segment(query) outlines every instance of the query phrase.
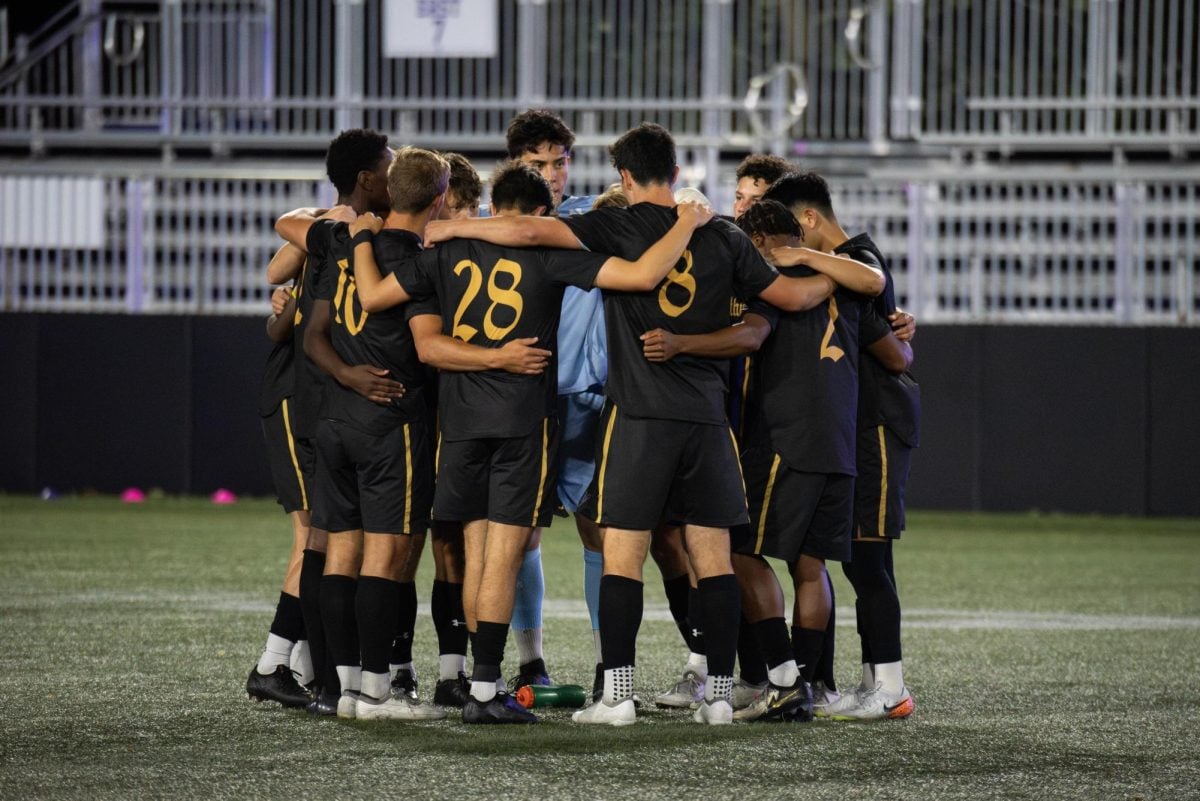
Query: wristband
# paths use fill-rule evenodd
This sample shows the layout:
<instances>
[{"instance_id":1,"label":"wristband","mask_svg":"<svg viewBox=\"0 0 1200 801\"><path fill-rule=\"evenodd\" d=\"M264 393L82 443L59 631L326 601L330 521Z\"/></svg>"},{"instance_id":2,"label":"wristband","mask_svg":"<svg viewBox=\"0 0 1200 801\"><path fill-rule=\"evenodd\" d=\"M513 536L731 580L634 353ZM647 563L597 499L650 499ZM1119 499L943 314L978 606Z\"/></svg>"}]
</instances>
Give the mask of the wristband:
<instances>
[{"instance_id":1,"label":"wristband","mask_svg":"<svg viewBox=\"0 0 1200 801\"><path fill-rule=\"evenodd\" d=\"M365 242L369 243L373 241L373 232L369 229L364 229L353 236L351 240L352 249Z\"/></svg>"}]
</instances>

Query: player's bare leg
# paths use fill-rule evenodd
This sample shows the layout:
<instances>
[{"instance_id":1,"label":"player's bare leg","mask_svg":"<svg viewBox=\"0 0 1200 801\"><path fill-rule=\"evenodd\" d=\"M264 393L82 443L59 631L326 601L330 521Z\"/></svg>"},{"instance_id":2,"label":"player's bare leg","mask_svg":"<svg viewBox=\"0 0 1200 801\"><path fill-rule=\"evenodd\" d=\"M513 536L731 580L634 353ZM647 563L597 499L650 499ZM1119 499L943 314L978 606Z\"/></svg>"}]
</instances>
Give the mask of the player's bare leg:
<instances>
[{"instance_id":1,"label":"player's bare leg","mask_svg":"<svg viewBox=\"0 0 1200 801\"><path fill-rule=\"evenodd\" d=\"M811 682L822 653L832 602L824 560L803 554L791 566L795 590L792 638L798 664L805 680Z\"/></svg>"}]
</instances>

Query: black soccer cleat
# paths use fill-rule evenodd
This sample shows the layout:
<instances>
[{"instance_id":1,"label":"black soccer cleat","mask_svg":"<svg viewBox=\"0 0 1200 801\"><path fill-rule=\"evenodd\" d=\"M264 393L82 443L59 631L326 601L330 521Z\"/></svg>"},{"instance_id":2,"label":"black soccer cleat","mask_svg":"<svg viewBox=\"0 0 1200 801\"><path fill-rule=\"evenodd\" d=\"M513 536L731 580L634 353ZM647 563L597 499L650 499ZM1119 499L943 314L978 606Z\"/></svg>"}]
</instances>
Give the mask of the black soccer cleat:
<instances>
[{"instance_id":1,"label":"black soccer cleat","mask_svg":"<svg viewBox=\"0 0 1200 801\"><path fill-rule=\"evenodd\" d=\"M487 702L481 702L469 696L463 708L463 723L468 724L533 724L538 722L538 718L519 704L514 697L506 693L500 693Z\"/></svg>"},{"instance_id":2,"label":"black soccer cleat","mask_svg":"<svg viewBox=\"0 0 1200 801\"><path fill-rule=\"evenodd\" d=\"M418 700L418 685L415 675L407 669L400 669L396 673L391 682L391 689L393 697L399 697L404 696L414 701Z\"/></svg>"},{"instance_id":3,"label":"black soccer cleat","mask_svg":"<svg viewBox=\"0 0 1200 801\"><path fill-rule=\"evenodd\" d=\"M469 699L469 682L461 671L456 678L440 680L436 683L433 701L436 705L463 708Z\"/></svg>"},{"instance_id":4,"label":"black soccer cleat","mask_svg":"<svg viewBox=\"0 0 1200 801\"><path fill-rule=\"evenodd\" d=\"M318 693L306 707L306 711L311 715L322 717L336 717L338 701L338 695L334 694L327 694L323 691Z\"/></svg>"},{"instance_id":5,"label":"black soccer cleat","mask_svg":"<svg viewBox=\"0 0 1200 801\"><path fill-rule=\"evenodd\" d=\"M790 687L779 687L771 686L761 699L751 706L761 706L761 714L754 719L769 722L808 722L813 720L813 699L810 685L801 678Z\"/></svg>"},{"instance_id":6,"label":"black soccer cleat","mask_svg":"<svg viewBox=\"0 0 1200 801\"><path fill-rule=\"evenodd\" d=\"M258 673L257 668L252 668L246 683L246 690L250 698L258 702L269 700L278 702L286 707L297 708L306 707L311 700L311 696L296 680L289 667L281 664L272 673L265 675Z\"/></svg>"},{"instance_id":7,"label":"black soccer cleat","mask_svg":"<svg viewBox=\"0 0 1200 801\"><path fill-rule=\"evenodd\" d=\"M540 686L550 686L552 683L543 660L539 658L528 663L522 664L518 675L510 679L508 683L509 691L514 693L522 687L531 685Z\"/></svg>"}]
</instances>

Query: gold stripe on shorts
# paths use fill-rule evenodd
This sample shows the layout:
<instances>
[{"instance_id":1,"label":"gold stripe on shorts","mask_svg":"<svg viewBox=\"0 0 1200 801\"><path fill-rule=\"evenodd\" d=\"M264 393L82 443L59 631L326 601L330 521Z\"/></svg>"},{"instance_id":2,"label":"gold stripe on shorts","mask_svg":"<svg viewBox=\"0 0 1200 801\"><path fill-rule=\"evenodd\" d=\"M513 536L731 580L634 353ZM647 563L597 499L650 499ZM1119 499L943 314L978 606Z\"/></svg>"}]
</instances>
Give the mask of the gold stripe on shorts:
<instances>
[{"instance_id":1,"label":"gold stripe on shorts","mask_svg":"<svg viewBox=\"0 0 1200 801\"><path fill-rule=\"evenodd\" d=\"M536 527L539 514L542 503L547 475L548 467L548 417L543 420L543 444L540 477L531 526Z\"/></svg>"},{"instance_id":2,"label":"gold stripe on shorts","mask_svg":"<svg viewBox=\"0 0 1200 801\"><path fill-rule=\"evenodd\" d=\"M607 425L602 448L602 453L598 483L598 494L596 518L596 523L600 524L602 520L605 478L611 438L614 427L617 409L614 403L611 410L610 417Z\"/></svg>"},{"instance_id":3,"label":"gold stripe on shorts","mask_svg":"<svg viewBox=\"0 0 1200 801\"><path fill-rule=\"evenodd\" d=\"M309 507L307 499L305 484L302 472L297 459L294 439L290 425L290 418L288 408L288 401L285 397L282 402L283 420L291 459L296 475L300 491L303 509L308 511Z\"/></svg>"},{"instance_id":4,"label":"gold stripe on shorts","mask_svg":"<svg viewBox=\"0 0 1200 801\"><path fill-rule=\"evenodd\" d=\"M757 554L761 553L762 544L764 539L766 522L773 490L773 486L775 482L778 469L781 462L780 454L776 454L773 460L766 487L759 522L756 542L753 553Z\"/></svg>"},{"instance_id":5,"label":"gold stripe on shorts","mask_svg":"<svg viewBox=\"0 0 1200 801\"><path fill-rule=\"evenodd\" d=\"M403 425L405 452L405 499L403 533L412 533L411 519L413 479L410 428L409 424Z\"/></svg>"},{"instance_id":6,"label":"gold stripe on shorts","mask_svg":"<svg viewBox=\"0 0 1200 801\"><path fill-rule=\"evenodd\" d=\"M744 477L744 472L741 465L737 439L737 438L730 426L728 430L730 434L734 452L735 459L738 469L744 496L746 493L746 485Z\"/></svg>"},{"instance_id":7,"label":"gold stripe on shorts","mask_svg":"<svg viewBox=\"0 0 1200 801\"><path fill-rule=\"evenodd\" d=\"M885 531L888 485L888 472L886 446L884 426L880 424L877 428L881 462L881 487L878 514L878 523L877 536L884 537Z\"/></svg>"}]
</instances>

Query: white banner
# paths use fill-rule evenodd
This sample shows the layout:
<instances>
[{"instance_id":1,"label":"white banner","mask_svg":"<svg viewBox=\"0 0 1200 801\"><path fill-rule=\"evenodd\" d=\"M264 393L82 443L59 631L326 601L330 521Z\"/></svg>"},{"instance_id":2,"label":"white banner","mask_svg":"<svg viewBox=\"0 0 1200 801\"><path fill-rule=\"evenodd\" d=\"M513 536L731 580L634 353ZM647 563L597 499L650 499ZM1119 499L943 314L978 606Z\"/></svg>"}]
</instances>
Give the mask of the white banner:
<instances>
[{"instance_id":1,"label":"white banner","mask_svg":"<svg viewBox=\"0 0 1200 801\"><path fill-rule=\"evenodd\" d=\"M385 0L384 15L385 34L384 41L384 54L391 58L436 57L491 58L498 54L499 26L497 0Z\"/></svg>"}]
</instances>

